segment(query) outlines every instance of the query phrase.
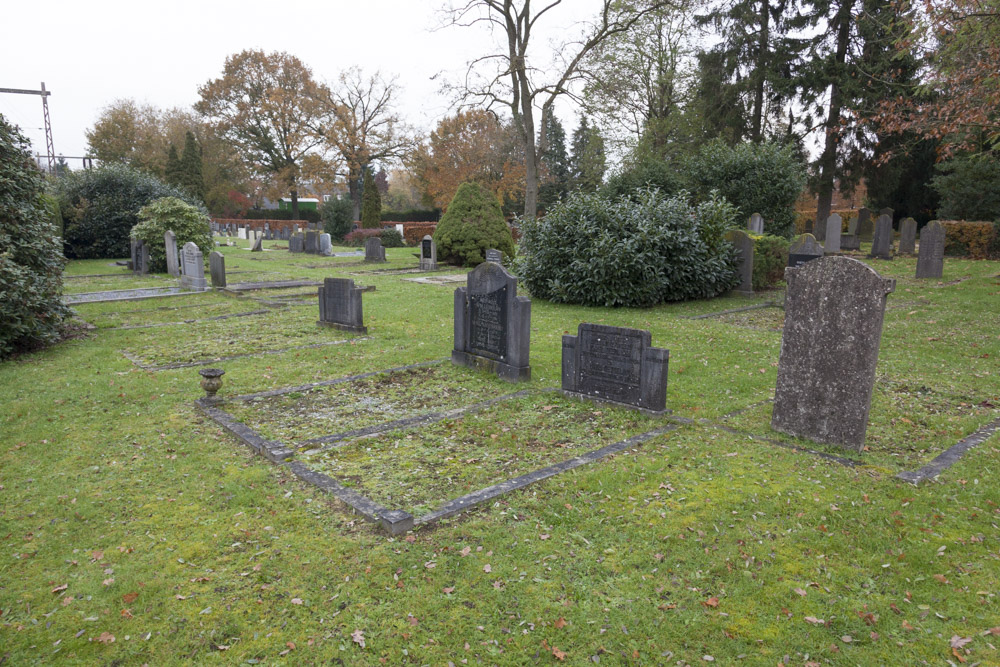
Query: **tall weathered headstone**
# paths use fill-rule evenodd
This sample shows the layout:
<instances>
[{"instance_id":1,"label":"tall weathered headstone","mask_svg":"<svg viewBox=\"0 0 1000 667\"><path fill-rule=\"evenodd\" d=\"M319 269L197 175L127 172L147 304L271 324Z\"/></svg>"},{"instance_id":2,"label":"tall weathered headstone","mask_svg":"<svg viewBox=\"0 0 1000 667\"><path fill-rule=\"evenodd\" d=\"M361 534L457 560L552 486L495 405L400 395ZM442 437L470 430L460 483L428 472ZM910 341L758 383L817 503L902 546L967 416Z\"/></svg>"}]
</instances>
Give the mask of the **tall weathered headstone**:
<instances>
[{"instance_id":1,"label":"tall weathered headstone","mask_svg":"<svg viewBox=\"0 0 1000 667\"><path fill-rule=\"evenodd\" d=\"M280 240L286 241L290 240L290 231L287 227L283 227L279 230Z\"/></svg>"},{"instance_id":2,"label":"tall weathered headstone","mask_svg":"<svg viewBox=\"0 0 1000 667\"><path fill-rule=\"evenodd\" d=\"M483 262L467 275L467 286L456 289L454 300L454 349L451 356L454 364L485 369L495 373L502 379L513 382L530 380L529 350L530 344L530 319L531 303L528 298L516 295L517 280L498 263Z\"/></svg>"},{"instance_id":3,"label":"tall weathered headstone","mask_svg":"<svg viewBox=\"0 0 1000 667\"><path fill-rule=\"evenodd\" d=\"M761 236L764 232L764 221L762 216L758 213L752 213L748 222L748 232Z\"/></svg>"},{"instance_id":4,"label":"tall weathered headstone","mask_svg":"<svg viewBox=\"0 0 1000 667\"><path fill-rule=\"evenodd\" d=\"M893 231L891 217L883 214L879 216L875 226L875 231L872 243L872 248L868 258L874 258L892 260L892 253Z\"/></svg>"},{"instance_id":5,"label":"tall weathered headstone","mask_svg":"<svg viewBox=\"0 0 1000 667\"><path fill-rule=\"evenodd\" d=\"M919 251L915 278L941 278L943 274L943 261L946 233L944 227L936 220L927 224L920 233Z\"/></svg>"},{"instance_id":6,"label":"tall weathered headstone","mask_svg":"<svg viewBox=\"0 0 1000 667\"><path fill-rule=\"evenodd\" d=\"M144 241L136 239L130 239L131 257L131 265L133 273L141 275L148 274L149 270L149 250Z\"/></svg>"},{"instance_id":7,"label":"tall weathered headstone","mask_svg":"<svg viewBox=\"0 0 1000 667\"><path fill-rule=\"evenodd\" d=\"M376 237L371 237L365 240L365 262L386 262L386 257L385 248L383 247L380 239Z\"/></svg>"},{"instance_id":8,"label":"tall weathered headstone","mask_svg":"<svg viewBox=\"0 0 1000 667\"><path fill-rule=\"evenodd\" d=\"M256 238L251 249L251 252L262 252L263 232L256 232L255 230L254 234Z\"/></svg>"},{"instance_id":9,"label":"tall weathered headstone","mask_svg":"<svg viewBox=\"0 0 1000 667\"><path fill-rule=\"evenodd\" d=\"M825 251L812 234L803 234L798 237L789 247L788 267L796 267L807 262L823 257Z\"/></svg>"},{"instance_id":10,"label":"tall weathered headstone","mask_svg":"<svg viewBox=\"0 0 1000 667\"><path fill-rule=\"evenodd\" d=\"M898 253L912 255L915 251L915 247L917 228L917 222L911 217L903 219L900 223L900 239L898 249Z\"/></svg>"},{"instance_id":11,"label":"tall weathered headstone","mask_svg":"<svg viewBox=\"0 0 1000 667\"><path fill-rule=\"evenodd\" d=\"M294 233L290 235L289 244L289 251L293 253L300 253L304 252L304 237L302 233Z\"/></svg>"},{"instance_id":12,"label":"tall weathered headstone","mask_svg":"<svg viewBox=\"0 0 1000 667\"><path fill-rule=\"evenodd\" d=\"M327 255L331 254L332 250L332 244L331 235L326 233L321 233L319 236L319 253L323 255Z\"/></svg>"},{"instance_id":13,"label":"tall weathered headstone","mask_svg":"<svg viewBox=\"0 0 1000 667\"><path fill-rule=\"evenodd\" d=\"M225 258L221 253L214 251L210 253L209 261L211 281L212 286L218 288L223 288L227 286L225 266Z\"/></svg>"},{"instance_id":14,"label":"tall weathered headstone","mask_svg":"<svg viewBox=\"0 0 1000 667\"><path fill-rule=\"evenodd\" d=\"M314 230L309 230L305 232L304 252L308 254L318 254L319 250L318 232Z\"/></svg>"},{"instance_id":15,"label":"tall weathered headstone","mask_svg":"<svg viewBox=\"0 0 1000 667\"><path fill-rule=\"evenodd\" d=\"M355 287L353 279L337 278L325 278L323 285L319 287L319 310L320 314L319 325L360 333L367 333L367 329L363 323L362 295L363 289Z\"/></svg>"},{"instance_id":16,"label":"tall weathered headstone","mask_svg":"<svg viewBox=\"0 0 1000 667\"><path fill-rule=\"evenodd\" d=\"M492 248L488 248L485 253L485 261L490 262L501 264L503 263L503 253L497 249Z\"/></svg>"},{"instance_id":17,"label":"tall weathered headstone","mask_svg":"<svg viewBox=\"0 0 1000 667\"><path fill-rule=\"evenodd\" d=\"M870 210L863 206L859 211L856 231L856 235L863 241L868 241L872 240L874 229L874 225L872 221Z\"/></svg>"},{"instance_id":18,"label":"tall weathered headstone","mask_svg":"<svg viewBox=\"0 0 1000 667\"><path fill-rule=\"evenodd\" d=\"M207 289L207 282L204 276L204 266L202 253L196 244L189 242L183 246L181 253L181 285L186 288L198 290L203 290Z\"/></svg>"},{"instance_id":19,"label":"tall weathered headstone","mask_svg":"<svg viewBox=\"0 0 1000 667\"><path fill-rule=\"evenodd\" d=\"M828 219L826 223L826 234L824 246L824 254L835 254L840 253L842 225L842 219L839 214L833 213Z\"/></svg>"},{"instance_id":20,"label":"tall weathered headstone","mask_svg":"<svg viewBox=\"0 0 1000 667\"><path fill-rule=\"evenodd\" d=\"M437 270L437 258L436 245L431 235L425 235L421 242L421 248L419 264L419 269L430 271Z\"/></svg>"},{"instance_id":21,"label":"tall weathered headstone","mask_svg":"<svg viewBox=\"0 0 1000 667\"><path fill-rule=\"evenodd\" d=\"M785 271L786 284L785 317L771 425L776 431L861 451L864 444L887 297L895 288L895 280L883 278L866 264L853 258L828 257Z\"/></svg>"},{"instance_id":22,"label":"tall weathered headstone","mask_svg":"<svg viewBox=\"0 0 1000 667\"><path fill-rule=\"evenodd\" d=\"M164 235L165 250L167 269L169 275L176 277L180 275L179 265L178 248L175 233L171 230L167 230Z\"/></svg>"},{"instance_id":23,"label":"tall weathered headstone","mask_svg":"<svg viewBox=\"0 0 1000 667\"><path fill-rule=\"evenodd\" d=\"M649 331L587 323L580 323L577 336L564 335L562 339L562 392L583 396L597 400L624 404L655 413L664 413L668 375L669 350L651 346L651 335Z\"/></svg>"},{"instance_id":24,"label":"tall weathered headstone","mask_svg":"<svg viewBox=\"0 0 1000 667\"><path fill-rule=\"evenodd\" d=\"M747 233L741 230L729 230L725 236L726 240L733 244L738 254L738 263L737 268L740 279L740 285L735 289L738 293L749 296L753 294L752 282L754 258L754 242Z\"/></svg>"}]
</instances>

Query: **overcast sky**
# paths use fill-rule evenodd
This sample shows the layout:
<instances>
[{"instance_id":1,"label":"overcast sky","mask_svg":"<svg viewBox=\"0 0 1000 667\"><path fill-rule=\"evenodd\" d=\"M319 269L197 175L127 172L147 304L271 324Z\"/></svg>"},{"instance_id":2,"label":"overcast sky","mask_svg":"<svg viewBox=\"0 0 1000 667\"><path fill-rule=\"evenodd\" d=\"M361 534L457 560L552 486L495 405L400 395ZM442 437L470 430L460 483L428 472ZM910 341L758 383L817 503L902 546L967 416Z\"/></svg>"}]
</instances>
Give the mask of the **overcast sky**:
<instances>
[{"instance_id":1,"label":"overcast sky","mask_svg":"<svg viewBox=\"0 0 1000 667\"><path fill-rule=\"evenodd\" d=\"M93 126L103 107L118 98L130 98L162 108L189 107L198 99L197 87L221 75L226 56L247 49L285 51L300 58L320 81L333 81L341 71L356 64L366 72L382 71L386 75L397 75L402 89L398 107L407 122L427 132L450 111L450 101L440 93L440 78L460 76L467 61L484 54L492 39L483 29L451 27L435 30L441 23L439 11L449 0L334 0L308 2L303 0L221 2L217 0L175 0L168 4L141 1L81 0L11 0L5 3L0 55L0 87L38 90L42 81L51 92L49 104L56 155L83 156L86 150L85 130ZM540 48L580 33L581 22L593 17L599 0L566 0L543 18L531 40ZM41 97L0 93L0 113L23 129L37 153L45 153ZM567 99L557 111L569 130L574 124L575 110ZM79 168L79 160L68 160L72 168Z\"/></svg>"}]
</instances>

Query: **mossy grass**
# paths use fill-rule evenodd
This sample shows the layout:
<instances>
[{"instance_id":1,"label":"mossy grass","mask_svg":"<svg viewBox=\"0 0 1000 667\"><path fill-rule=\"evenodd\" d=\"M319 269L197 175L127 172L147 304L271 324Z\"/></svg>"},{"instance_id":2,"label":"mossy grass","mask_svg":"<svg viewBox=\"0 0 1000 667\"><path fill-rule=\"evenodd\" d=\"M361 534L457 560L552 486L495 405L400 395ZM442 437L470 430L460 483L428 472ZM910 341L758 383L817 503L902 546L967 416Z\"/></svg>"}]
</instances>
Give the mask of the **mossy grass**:
<instances>
[{"instance_id":1,"label":"mossy grass","mask_svg":"<svg viewBox=\"0 0 1000 667\"><path fill-rule=\"evenodd\" d=\"M125 349L173 360L234 336L241 351L288 327L304 342L326 340L332 333L314 326L319 306L275 309L276 315L196 324L197 347L182 326L108 331L107 327L237 312L268 292L235 297L216 292L169 299L76 306L79 316L100 326L87 336L0 364L0 660L7 664L175 664L204 663L481 664L555 663L563 652L568 664L699 664L709 655L718 664L946 664L998 664L999 496L1000 444L997 435L970 451L938 479L918 488L895 479L896 471L916 466L1000 414L996 359L1000 353L1000 264L947 259L942 281L913 280L915 258L871 263L899 283L888 304L866 452L852 456L861 463L853 468L696 422L596 464L583 466L407 536L389 537L288 472L253 455L192 405L202 394L196 369L144 371L121 355ZM714 421L773 396L781 334L738 318L684 319L692 315L731 309L747 300L726 298L620 311L532 302L532 382L517 388L473 373L474 382L495 383L497 394L528 388L532 397L453 422L469 446L497 456L508 432L540 440L538 454L548 456L558 435L572 435L573 447L593 440L586 419L545 419L547 404L608 420L624 411L564 400L541 390L559 385L561 337L585 321L650 329L654 345L672 350L667 403L677 417ZM445 358L452 348L453 286L420 285L391 274L367 274L355 280L377 287L363 297L368 340L227 361L222 396L254 393ZM364 270L358 259L316 257L223 248L228 267L318 280ZM726 423L783 440L769 430L769 403ZM68 275L108 273L107 261L70 262ZM388 249L389 266L416 266L412 248ZM388 455L379 461L388 483L401 487ZM420 457L450 455L427 442ZM386 433L352 448L393 442ZM442 422L419 431L430 436L448 428ZM611 424L625 434L641 424ZM952 637L972 640L953 650Z\"/></svg>"}]
</instances>

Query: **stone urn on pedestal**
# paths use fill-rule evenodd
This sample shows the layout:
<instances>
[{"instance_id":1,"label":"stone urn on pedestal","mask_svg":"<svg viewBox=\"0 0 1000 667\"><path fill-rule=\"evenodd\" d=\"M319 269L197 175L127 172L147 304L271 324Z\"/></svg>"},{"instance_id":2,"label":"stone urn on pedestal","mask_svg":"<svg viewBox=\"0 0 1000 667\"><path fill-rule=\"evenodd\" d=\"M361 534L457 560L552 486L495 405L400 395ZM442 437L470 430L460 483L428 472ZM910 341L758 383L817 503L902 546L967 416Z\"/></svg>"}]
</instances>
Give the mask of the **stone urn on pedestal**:
<instances>
[{"instance_id":1,"label":"stone urn on pedestal","mask_svg":"<svg viewBox=\"0 0 1000 667\"><path fill-rule=\"evenodd\" d=\"M206 394L206 400L211 401L217 401L216 394L222 386L222 377L225 373L224 369L212 368L207 368L198 371L202 378L200 383Z\"/></svg>"}]
</instances>

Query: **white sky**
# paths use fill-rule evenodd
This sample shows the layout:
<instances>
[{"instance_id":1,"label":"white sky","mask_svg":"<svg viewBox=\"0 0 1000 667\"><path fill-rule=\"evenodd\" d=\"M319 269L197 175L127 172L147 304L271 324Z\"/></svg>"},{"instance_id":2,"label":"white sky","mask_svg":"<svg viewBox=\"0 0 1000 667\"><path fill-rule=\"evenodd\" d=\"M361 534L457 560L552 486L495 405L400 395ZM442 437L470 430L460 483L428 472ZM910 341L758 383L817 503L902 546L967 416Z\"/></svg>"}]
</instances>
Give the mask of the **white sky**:
<instances>
[{"instance_id":1,"label":"white sky","mask_svg":"<svg viewBox=\"0 0 1000 667\"><path fill-rule=\"evenodd\" d=\"M367 73L381 70L385 76L396 74L402 89L397 106L407 122L428 133L451 110L449 100L439 93L441 76L458 77L469 59L485 54L491 37L480 29L451 27L435 31L441 20L438 12L448 0L300 0L266 1L174 0L169 3L105 0L7 0L0 37L0 87L38 90L42 81L52 93L49 99L55 154L85 156L86 135L106 105L119 98L130 98L162 108L189 107L198 100L197 87L221 75L226 56L247 49L290 52L311 68L316 79L331 82L349 66L358 65ZM581 31L578 22L593 17L599 0L567 0L542 18L531 41L540 49L555 40L563 41ZM22 128L37 153L45 153L41 97L0 93L0 113ZM575 124L575 107L566 99L557 111L569 133ZM68 160L72 169L81 166L79 160Z\"/></svg>"}]
</instances>

